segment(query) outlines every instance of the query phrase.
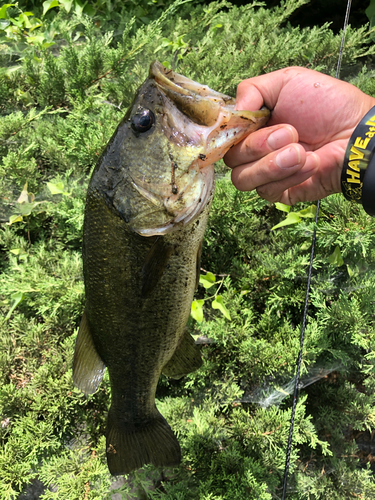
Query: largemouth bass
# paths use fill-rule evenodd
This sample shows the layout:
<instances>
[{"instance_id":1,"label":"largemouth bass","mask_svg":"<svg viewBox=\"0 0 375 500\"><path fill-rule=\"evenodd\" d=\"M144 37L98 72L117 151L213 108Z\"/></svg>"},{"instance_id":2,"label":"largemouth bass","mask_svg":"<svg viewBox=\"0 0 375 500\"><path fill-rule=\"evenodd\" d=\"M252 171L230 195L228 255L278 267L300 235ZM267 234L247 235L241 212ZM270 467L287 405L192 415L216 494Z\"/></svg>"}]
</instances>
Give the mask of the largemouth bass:
<instances>
[{"instance_id":1,"label":"largemouth bass","mask_svg":"<svg viewBox=\"0 0 375 500\"><path fill-rule=\"evenodd\" d=\"M270 111L263 109L255 112L234 110L235 100L167 69L157 61L150 66L149 76L138 91L132 104L108 144L97 164L88 187L83 236L83 258L86 304L76 343L73 371L74 383L86 394L94 393L100 384L105 368L109 371L112 398L107 421L107 462L111 474L125 474L150 462L156 466L171 466L179 463L181 453L179 444L170 427L155 405L155 393L160 373L179 378L201 366L201 357L192 337L184 331L199 278L201 246L214 190L214 162L220 159L229 148L248 134L266 123Z\"/></svg>"}]
</instances>

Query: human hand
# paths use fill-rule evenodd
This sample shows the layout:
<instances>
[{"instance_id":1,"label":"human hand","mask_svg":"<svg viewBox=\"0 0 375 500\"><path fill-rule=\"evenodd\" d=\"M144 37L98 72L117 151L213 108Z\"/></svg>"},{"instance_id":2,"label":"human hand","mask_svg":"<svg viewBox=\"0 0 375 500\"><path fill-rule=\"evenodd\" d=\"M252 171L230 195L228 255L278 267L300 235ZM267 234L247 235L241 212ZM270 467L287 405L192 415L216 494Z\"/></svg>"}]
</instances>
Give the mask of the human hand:
<instances>
[{"instance_id":1,"label":"human hand","mask_svg":"<svg viewBox=\"0 0 375 500\"><path fill-rule=\"evenodd\" d=\"M295 66L246 80L240 83L237 90L236 109L258 109L265 104L272 112L271 118L266 127L251 134L229 151L224 158L226 164L232 168L232 183L241 191L257 190L258 194L269 201L292 205L300 201L313 201L336 192L341 192L340 180L346 147L353 130L363 117L375 104L375 99L365 94L353 85L312 70Z\"/></svg>"}]
</instances>

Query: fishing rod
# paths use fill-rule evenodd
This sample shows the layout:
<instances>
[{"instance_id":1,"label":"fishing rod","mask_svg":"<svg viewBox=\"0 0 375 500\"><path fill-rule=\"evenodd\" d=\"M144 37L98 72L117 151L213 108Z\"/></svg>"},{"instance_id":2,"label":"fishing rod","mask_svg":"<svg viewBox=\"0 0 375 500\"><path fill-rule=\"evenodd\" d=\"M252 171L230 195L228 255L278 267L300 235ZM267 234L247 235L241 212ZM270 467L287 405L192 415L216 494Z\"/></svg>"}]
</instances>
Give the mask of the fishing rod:
<instances>
[{"instance_id":1,"label":"fishing rod","mask_svg":"<svg viewBox=\"0 0 375 500\"><path fill-rule=\"evenodd\" d=\"M292 409L289 433L287 447L285 467L284 471L283 486L282 500L286 499L286 493L288 476L293 435L295 414L298 397L299 381L303 350L304 339L308 308L308 304L310 289L312 270L316 240L316 231L319 214L320 204L320 200L318 200L315 221L311 250L307 285L304 309L300 340L300 348L297 360L296 369L296 373L294 389ZM339 79L340 71L341 67L343 50L345 41L345 36L350 14L352 0L348 0L347 5L343 29L336 71L336 78Z\"/></svg>"}]
</instances>

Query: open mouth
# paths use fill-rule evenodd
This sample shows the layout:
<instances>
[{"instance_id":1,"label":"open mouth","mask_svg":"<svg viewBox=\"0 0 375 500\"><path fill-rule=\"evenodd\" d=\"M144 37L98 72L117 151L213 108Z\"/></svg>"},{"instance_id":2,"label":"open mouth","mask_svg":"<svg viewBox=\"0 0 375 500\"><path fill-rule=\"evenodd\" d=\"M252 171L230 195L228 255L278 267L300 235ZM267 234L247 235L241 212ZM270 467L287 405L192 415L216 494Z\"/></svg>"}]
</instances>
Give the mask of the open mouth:
<instances>
[{"instance_id":1,"label":"open mouth","mask_svg":"<svg viewBox=\"0 0 375 500\"><path fill-rule=\"evenodd\" d=\"M150 70L150 74L154 79L161 91L171 99L179 110L191 118L195 123L209 127L216 123L220 112L225 110L237 119L248 120L256 124L258 128L265 124L270 116L270 111L264 108L258 111L246 111L234 110L235 103L235 99L231 97L213 90L208 87L166 68L156 61L151 64Z\"/></svg>"},{"instance_id":2,"label":"open mouth","mask_svg":"<svg viewBox=\"0 0 375 500\"><path fill-rule=\"evenodd\" d=\"M169 217L158 227L140 227L137 220L133 221L133 229L143 236L167 234L179 225L186 225L197 218L212 196L214 183L213 164L224 156L230 147L237 143L246 135L266 124L270 114L269 110L264 108L258 111L243 111L235 110L235 99L185 77L166 68L157 61L150 65L150 77L154 79L163 100L162 129L171 144L169 155L171 162L171 182L163 181L151 186L139 179L133 179L133 186L143 196L148 199L154 210L163 210Z\"/></svg>"},{"instance_id":3,"label":"open mouth","mask_svg":"<svg viewBox=\"0 0 375 500\"><path fill-rule=\"evenodd\" d=\"M159 89L165 97L165 106L170 109L168 126L170 130L179 130L179 134L184 136L191 145L201 145L204 151L200 162L203 167L222 158L229 148L238 142L246 135L266 124L270 115L269 109L263 108L257 111L235 110L235 99L231 97L213 90L208 87L166 68L157 61L150 66L150 74L154 79ZM173 112L171 105L175 107L180 113Z\"/></svg>"}]
</instances>

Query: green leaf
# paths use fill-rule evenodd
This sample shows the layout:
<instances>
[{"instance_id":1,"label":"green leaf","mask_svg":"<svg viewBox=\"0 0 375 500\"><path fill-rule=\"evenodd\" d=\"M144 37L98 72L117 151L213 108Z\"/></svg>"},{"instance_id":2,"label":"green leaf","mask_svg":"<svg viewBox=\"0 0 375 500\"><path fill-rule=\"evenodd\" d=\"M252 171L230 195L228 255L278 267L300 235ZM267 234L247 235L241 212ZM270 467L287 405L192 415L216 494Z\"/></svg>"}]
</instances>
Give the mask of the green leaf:
<instances>
[{"instance_id":1,"label":"green leaf","mask_svg":"<svg viewBox=\"0 0 375 500\"><path fill-rule=\"evenodd\" d=\"M12 294L11 298L13 299L13 303L5 319L8 320L9 320L15 308L24 300L25 296L23 292L17 292L14 294Z\"/></svg>"},{"instance_id":2,"label":"green leaf","mask_svg":"<svg viewBox=\"0 0 375 500\"><path fill-rule=\"evenodd\" d=\"M18 27L21 28L23 27L23 24L19 17L15 18L9 18L13 25Z\"/></svg>"},{"instance_id":3,"label":"green leaf","mask_svg":"<svg viewBox=\"0 0 375 500\"><path fill-rule=\"evenodd\" d=\"M58 0L47 0L43 2L43 16L51 9L60 5Z\"/></svg>"},{"instance_id":4,"label":"green leaf","mask_svg":"<svg viewBox=\"0 0 375 500\"><path fill-rule=\"evenodd\" d=\"M94 17L96 14L97 10L95 8L90 5L85 3L85 8L84 6L83 12L84 14L90 17Z\"/></svg>"},{"instance_id":5,"label":"green leaf","mask_svg":"<svg viewBox=\"0 0 375 500\"><path fill-rule=\"evenodd\" d=\"M317 207L314 205L309 206L309 207L298 212L290 212L290 206L282 204L283 203L275 203L276 208L280 210L288 213L287 217L283 221L276 225L271 228L271 230L288 225L294 224L300 222L301 218L316 218L316 213Z\"/></svg>"},{"instance_id":6,"label":"green leaf","mask_svg":"<svg viewBox=\"0 0 375 500\"><path fill-rule=\"evenodd\" d=\"M0 68L0 75L9 76L13 73L17 71L21 68L22 68L22 65L16 65L6 68ZM1 19L0 21L0 31L1 29Z\"/></svg>"},{"instance_id":7,"label":"green leaf","mask_svg":"<svg viewBox=\"0 0 375 500\"><path fill-rule=\"evenodd\" d=\"M289 213L288 212L290 211L291 207L282 203L278 202L276 202L275 205L276 208L281 211Z\"/></svg>"},{"instance_id":8,"label":"green leaf","mask_svg":"<svg viewBox=\"0 0 375 500\"><path fill-rule=\"evenodd\" d=\"M43 202L36 202L32 203L22 203L18 208L21 215L25 216L29 216L35 207L39 205L39 204Z\"/></svg>"},{"instance_id":9,"label":"green leaf","mask_svg":"<svg viewBox=\"0 0 375 500\"><path fill-rule=\"evenodd\" d=\"M368 18L370 22L370 25L371 29L374 25L375 21L375 0L370 0L370 4L369 5L365 11L366 15Z\"/></svg>"},{"instance_id":10,"label":"green leaf","mask_svg":"<svg viewBox=\"0 0 375 500\"><path fill-rule=\"evenodd\" d=\"M6 19L0 19L0 30L4 30L10 25L10 21Z\"/></svg>"},{"instance_id":11,"label":"green leaf","mask_svg":"<svg viewBox=\"0 0 375 500\"><path fill-rule=\"evenodd\" d=\"M332 254L328 257L328 262L338 267L342 266L344 263L344 262L341 255L340 247L337 245L335 248L335 249Z\"/></svg>"},{"instance_id":12,"label":"green leaf","mask_svg":"<svg viewBox=\"0 0 375 500\"><path fill-rule=\"evenodd\" d=\"M29 33L30 33L37 28L39 28L42 24L40 20L36 18L31 18L30 20L30 24L32 25L30 29L29 28ZM34 57L35 59L35 54Z\"/></svg>"},{"instance_id":13,"label":"green leaf","mask_svg":"<svg viewBox=\"0 0 375 500\"><path fill-rule=\"evenodd\" d=\"M50 191L52 195L61 194L65 193L64 192L64 185L62 181L61 181L54 182L47 182L47 186Z\"/></svg>"},{"instance_id":14,"label":"green leaf","mask_svg":"<svg viewBox=\"0 0 375 500\"><path fill-rule=\"evenodd\" d=\"M86 1L83 5L82 2L79 0L75 0L74 5L74 10L75 14L79 17L81 17L83 13L83 10L86 4Z\"/></svg>"},{"instance_id":15,"label":"green leaf","mask_svg":"<svg viewBox=\"0 0 375 500\"><path fill-rule=\"evenodd\" d=\"M23 13L21 13L19 17L19 18L22 22L25 28L31 28L32 26L27 16Z\"/></svg>"},{"instance_id":16,"label":"green leaf","mask_svg":"<svg viewBox=\"0 0 375 500\"><path fill-rule=\"evenodd\" d=\"M39 34L37 35L28 37L27 40L28 43L31 43L42 44L45 39L44 34Z\"/></svg>"},{"instance_id":17,"label":"green leaf","mask_svg":"<svg viewBox=\"0 0 375 500\"><path fill-rule=\"evenodd\" d=\"M212 308L220 310L225 317L229 320L231 320L230 314L228 310L225 306L223 302L223 299L221 295L218 295L212 302Z\"/></svg>"},{"instance_id":18,"label":"green leaf","mask_svg":"<svg viewBox=\"0 0 375 500\"><path fill-rule=\"evenodd\" d=\"M205 276L200 274L199 283L203 285L205 289L208 289L212 287L215 283L216 282L216 278L214 274L210 272L207 272Z\"/></svg>"},{"instance_id":19,"label":"green leaf","mask_svg":"<svg viewBox=\"0 0 375 500\"><path fill-rule=\"evenodd\" d=\"M166 38L164 38L163 37L162 42L154 51L154 54L163 48L164 48L168 46L172 46L174 42Z\"/></svg>"},{"instance_id":20,"label":"green leaf","mask_svg":"<svg viewBox=\"0 0 375 500\"><path fill-rule=\"evenodd\" d=\"M348 265L347 263L347 269L349 277L353 277L354 276L357 274L357 268L355 267L350 267L349 263Z\"/></svg>"},{"instance_id":21,"label":"green leaf","mask_svg":"<svg viewBox=\"0 0 375 500\"><path fill-rule=\"evenodd\" d=\"M212 273L208 271L206 274L205 278L209 281L213 283L216 281L216 276Z\"/></svg>"},{"instance_id":22,"label":"green leaf","mask_svg":"<svg viewBox=\"0 0 375 500\"><path fill-rule=\"evenodd\" d=\"M51 47L51 46L55 45L55 42L46 42L42 44L42 48L46 49L47 48Z\"/></svg>"},{"instance_id":23,"label":"green leaf","mask_svg":"<svg viewBox=\"0 0 375 500\"><path fill-rule=\"evenodd\" d=\"M9 222L5 224L10 225L17 222L22 222L23 220L22 216L20 215L11 215L9 218Z\"/></svg>"},{"instance_id":24,"label":"green leaf","mask_svg":"<svg viewBox=\"0 0 375 500\"><path fill-rule=\"evenodd\" d=\"M15 5L13 4L4 4L0 9L0 19L2 19L6 18L7 12L6 12L8 7Z\"/></svg>"},{"instance_id":25,"label":"green leaf","mask_svg":"<svg viewBox=\"0 0 375 500\"><path fill-rule=\"evenodd\" d=\"M197 322L201 323L203 320L203 308L204 300L200 299L201 300L195 300L192 302L191 309L191 315Z\"/></svg>"},{"instance_id":26,"label":"green leaf","mask_svg":"<svg viewBox=\"0 0 375 500\"><path fill-rule=\"evenodd\" d=\"M276 225L271 228L271 230L282 227L288 225L294 224L300 222L301 220L298 213L296 212L290 212L285 219Z\"/></svg>"},{"instance_id":27,"label":"green leaf","mask_svg":"<svg viewBox=\"0 0 375 500\"><path fill-rule=\"evenodd\" d=\"M60 4L63 6L67 13L69 13L71 9L73 2L73 0L60 0Z\"/></svg>"},{"instance_id":28,"label":"green leaf","mask_svg":"<svg viewBox=\"0 0 375 500\"><path fill-rule=\"evenodd\" d=\"M297 212L300 217L304 217L315 218L317 209L316 205L311 205L309 207L298 212Z\"/></svg>"}]
</instances>

